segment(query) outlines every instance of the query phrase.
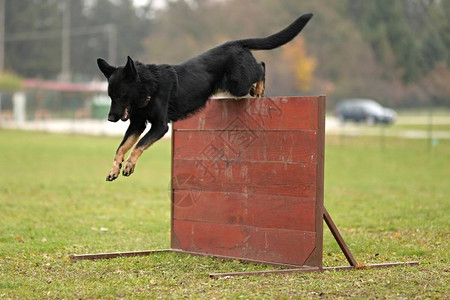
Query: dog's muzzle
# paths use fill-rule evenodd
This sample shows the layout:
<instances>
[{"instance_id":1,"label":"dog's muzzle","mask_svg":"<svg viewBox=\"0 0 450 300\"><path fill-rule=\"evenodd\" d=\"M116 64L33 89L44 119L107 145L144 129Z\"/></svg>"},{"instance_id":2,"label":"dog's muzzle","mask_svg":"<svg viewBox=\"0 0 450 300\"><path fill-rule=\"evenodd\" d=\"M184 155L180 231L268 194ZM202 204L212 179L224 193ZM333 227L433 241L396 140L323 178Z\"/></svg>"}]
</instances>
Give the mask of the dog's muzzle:
<instances>
[{"instance_id":1,"label":"dog's muzzle","mask_svg":"<svg viewBox=\"0 0 450 300\"><path fill-rule=\"evenodd\" d=\"M119 117L117 117L111 114L109 114L108 117L108 121L113 122L117 122L119 119Z\"/></svg>"}]
</instances>

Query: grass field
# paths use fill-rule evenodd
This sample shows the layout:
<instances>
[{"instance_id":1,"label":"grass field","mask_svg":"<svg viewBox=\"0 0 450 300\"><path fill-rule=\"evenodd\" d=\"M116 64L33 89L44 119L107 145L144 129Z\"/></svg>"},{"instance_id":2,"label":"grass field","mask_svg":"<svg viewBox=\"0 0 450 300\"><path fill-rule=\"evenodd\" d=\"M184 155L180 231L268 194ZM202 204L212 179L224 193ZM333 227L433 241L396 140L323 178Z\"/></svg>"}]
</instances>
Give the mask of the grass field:
<instances>
[{"instance_id":1,"label":"grass field","mask_svg":"<svg viewBox=\"0 0 450 300\"><path fill-rule=\"evenodd\" d=\"M270 298L280 299L301 298L423 298L446 299L450 297L449 282L450 140L442 140L437 147L428 147L425 140L412 140L387 138L382 149L378 138L362 137L327 137L325 172L325 204L357 260L362 263L374 263L419 260L420 266L385 269L218 279L214 280L207 278L207 273L265 269L269 267L173 254L156 254L151 256L71 263L68 256L73 254L169 248L170 219L169 179L170 173L170 142L164 139L144 153L133 176L106 183L105 179L119 138L77 136L0 130L0 154L1 159L0 194L0 298L28 299L33 298L182 298L203 299ZM324 230L324 266L347 265L346 261L329 232Z\"/></svg>"}]
</instances>

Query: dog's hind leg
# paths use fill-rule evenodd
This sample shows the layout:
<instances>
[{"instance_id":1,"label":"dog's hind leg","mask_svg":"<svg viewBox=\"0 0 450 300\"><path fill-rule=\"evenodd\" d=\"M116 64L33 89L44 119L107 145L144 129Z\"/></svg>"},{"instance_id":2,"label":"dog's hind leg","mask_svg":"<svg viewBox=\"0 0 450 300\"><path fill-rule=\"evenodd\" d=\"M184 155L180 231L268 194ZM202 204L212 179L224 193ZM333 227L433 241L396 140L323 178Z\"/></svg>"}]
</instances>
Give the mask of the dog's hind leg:
<instances>
[{"instance_id":1,"label":"dog's hind leg","mask_svg":"<svg viewBox=\"0 0 450 300\"><path fill-rule=\"evenodd\" d=\"M249 92L250 87L251 89L251 84L248 83L247 80L243 79L239 80L238 78L234 78L227 81L227 89L233 96L238 97L242 97L246 96Z\"/></svg>"},{"instance_id":2,"label":"dog's hind leg","mask_svg":"<svg viewBox=\"0 0 450 300\"><path fill-rule=\"evenodd\" d=\"M260 79L263 72L263 70L259 64L258 64L253 56L250 51L241 49L235 52L232 57L228 60L227 64L227 68L225 72L224 83L224 89L231 93L234 97L242 97L248 95L252 85Z\"/></svg>"},{"instance_id":3,"label":"dog's hind leg","mask_svg":"<svg viewBox=\"0 0 450 300\"><path fill-rule=\"evenodd\" d=\"M261 61L260 65L263 72L262 73L259 80L254 84L252 86L250 89L249 94L254 97L261 98L259 97L264 97L265 93L265 63Z\"/></svg>"},{"instance_id":4,"label":"dog's hind leg","mask_svg":"<svg viewBox=\"0 0 450 300\"><path fill-rule=\"evenodd\" d=\"M264 97L265 93L265 82L266 81L262 80L257 82L250 88L250 90L249 94L253 97L257 97L258 98Z\"/></svg>"}]
</instances>

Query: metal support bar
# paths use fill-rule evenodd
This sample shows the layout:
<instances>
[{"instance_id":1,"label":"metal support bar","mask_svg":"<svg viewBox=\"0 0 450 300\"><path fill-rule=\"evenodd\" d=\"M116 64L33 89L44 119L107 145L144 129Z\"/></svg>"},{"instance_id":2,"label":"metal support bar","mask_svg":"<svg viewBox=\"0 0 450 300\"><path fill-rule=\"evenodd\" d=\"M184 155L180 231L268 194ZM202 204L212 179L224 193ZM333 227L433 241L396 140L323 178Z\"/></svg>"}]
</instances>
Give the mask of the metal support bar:
<instances>
[{"instance_id":1,"label":"metal support bar","mask_svg":"<svg viewBox=\"0 0 450 300\"><path fill-rule=\"evenodd\" d=\"M71 261L88 260L105 259L109 259L121 257L122 257L145 256L157 253L163 253L172 252L172 250L170 249L164 249L160 250L155 250L139 251L123 252L103 253L93 254L71 255L70 258Z\"/></svg>"},{"instance_id":2,"label":"metal support bar","mask_svg":"<svg viewBox=\"0 0 450 300\"><path fill-rule=\"evenodd\" d=\"M248 259L243 259L234 257L201 253L188 251L184 251L180 249L163 249L161 250L151 250L139 251L123 252L103 253L93 254L71 255L70 257L71 261L85 260L108 259L123 257L146 256L154 254L163 253L178 253L190 255L194 256L211 257L217 259L233 261L237 261L245 263L256 264L270 265L270 266L290 268L299 268L299 266L297 265L278 263L264 261Z\"/></svg>"},{"instance_id":3,"label":"metal support bar","mask_svg":"<svg viewBox=\"0 0 450 300\"><path fill-rule=\"evenodd\" d=\"M224 260L229 261L233 261L258 265L259 264L278 267L291 268L298 268L299 266L297 265L278 263L259 260L247 259L239 258L228 256L201 253L188 251L184 251L180 249L173 249L170 251L177 253L192 255L194 256L209 257L216 259Z\"/></svg>"},{"instance_id":4,"label":"metal support bar","mask_svg":"<svg viewBox=\"0 0 450 300\"><path fill-rule=\"evenodd\" d=\"M400 266L416 266L420 263L416 261L412 261L410 262L406 262L390 263L380 264L366 265L358 267L351 266L325 267L321 269L314 267L305 267L289 269L281 270L250 271L246 272L217 273L213 273L209 275L211 279L216 279L225 277L242 276L260 275L281 274L301 273L318 272L334 271L349 270L369 269L380 268L384 268Z\"/></svg>"},{"instance_id":5,"label":"metal support bar","mask_svg":"<svg viewBox=\"0 0 450 300\"><path fill-rule=\"evenodd\" d=\"M303 272L307 273L310 272L321 272L321 270L317 267L303 267L299 268L287 269L278 270L274 270L254 271L236 272L222 273L213 273L209 274L209 278L216 279L225 277L246 276L262 275L279 274L301 273Z\"/></svg>"}]
</instances>

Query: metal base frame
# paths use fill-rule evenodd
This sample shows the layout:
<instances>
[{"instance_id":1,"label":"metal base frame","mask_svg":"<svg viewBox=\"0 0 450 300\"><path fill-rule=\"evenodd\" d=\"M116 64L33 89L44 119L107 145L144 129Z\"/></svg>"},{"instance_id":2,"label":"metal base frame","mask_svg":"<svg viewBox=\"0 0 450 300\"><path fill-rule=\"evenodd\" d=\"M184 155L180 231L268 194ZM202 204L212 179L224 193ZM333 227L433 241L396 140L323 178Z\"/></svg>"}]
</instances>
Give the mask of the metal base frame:
<instances>
[{"instance_id":1,"label":"metal base frame","mask_svg":"<svg viewBox=\"0 0 450 300\"><path fill-rule=\"evenodd\" d=\"M399 266L415 266L420 265L418 261L403 262L362 265L357 263L353 255L347 246L338 229L325 208L324 209L323 218L328 227L341 249L350 265L351 266L329 267L317 267L290 265L256 260L244 259L233 257L216 255L186 251L179 249L171 249L138 251L124 252L102 253L94 254L74 255L70 256L71 261L105 259L109 259L121 257L143 256L161 253L168 253L168 252L185 254L197 256L210 257L225 260L230 260L248 263L270 265L280 267L284 267L287 269L271 270L222 273L213 273L209 274L209 278L217 279L223 277L258 275L279 274L284 274L308 272L322 272L329 271L352 270L357 270L394 267Z\"/></svg>"}]
</instances>

